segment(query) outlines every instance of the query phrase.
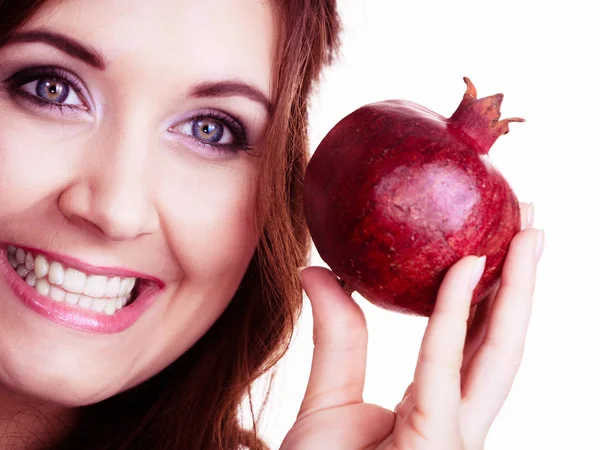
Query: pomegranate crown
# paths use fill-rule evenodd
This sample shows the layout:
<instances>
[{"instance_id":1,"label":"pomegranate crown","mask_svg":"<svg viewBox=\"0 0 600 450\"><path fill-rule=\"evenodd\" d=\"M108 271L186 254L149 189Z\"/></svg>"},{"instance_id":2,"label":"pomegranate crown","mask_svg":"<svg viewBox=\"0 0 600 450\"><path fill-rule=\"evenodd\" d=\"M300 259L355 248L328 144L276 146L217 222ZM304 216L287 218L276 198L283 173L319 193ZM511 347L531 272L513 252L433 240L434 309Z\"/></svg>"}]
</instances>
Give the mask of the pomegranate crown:
<instances>
[{"instance_id":1,"label":"pomegranate crown","mask_svg":"<svg viewBox=\"0 0 600 450\"><path fill-rule=\"evenodd\" d=\"M524 122L525 120L521 118L511 118L500 120L500 108L503 98L503 94L498 94L479 99L477 99L477 92L473 84L469 78L463 77L464 80L467 85L467 89L460 104L449 120L449 126L451 130L458 131L462 137L466 137L480 154L487 154L498 137L509 132L509 123L514 122Z\"/></svg>"}]
</instances>

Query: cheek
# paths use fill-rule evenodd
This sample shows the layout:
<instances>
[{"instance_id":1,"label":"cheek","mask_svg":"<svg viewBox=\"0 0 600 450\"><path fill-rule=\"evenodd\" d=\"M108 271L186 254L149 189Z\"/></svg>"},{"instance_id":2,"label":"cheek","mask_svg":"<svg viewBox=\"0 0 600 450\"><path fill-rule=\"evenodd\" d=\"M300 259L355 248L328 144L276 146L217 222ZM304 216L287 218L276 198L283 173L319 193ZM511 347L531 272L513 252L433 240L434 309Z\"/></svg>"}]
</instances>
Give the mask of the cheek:
<instances>
[{"instance_id":1,"label":"cheek","mask_svg":"<svg viewBox=\"0 0 600 450\"><path fill-rule=\"evenodd\" d=\"M205 288L207 283L234 284L234 289L243 274L257 243L259 235L255 222L256 206L256 162L246 156L241 156L236 162L219 165L205 164L193 173L178 177L178 183L167 183L162 191L161 214L168 222L166 227L167 238L183 272L184 282L188 284L202 284Z\"/></svg>"},{"instance_id":2,"label":"cheek","mask_svg":"<svg viewBox=\"0 0 600 450\"><path fill-rule=\"evenodd\" d=\"M0 109L0 203L3 207L0 213L0 220L8 218L15 218L26 212L34 205L39 203L42 199L49 198L63 186L67 184L69 175L75 171L69 155L70 151L64 142L69 142L69 146L73 146L74 136L66 135L65 130L49 123L36 123L23 117L17 113L8 114Z\"/></svg>"},{"instance_id":3,"label":"cheek","mask_svg":"<svg viewBox=\"0 0 600 450\"><path fill-rule=\"evenodd\" d=\"M159 311L161 334L152 333L153 345L146 346L149 351L131 383L135 384L152 375L171 362L187 349L205 333L228 305L234 295L255 250L260 235L255 224L256 163L247 161L241 164L220 167L206 166L192 174L169 177L170 181L154 185L159 193L160 214L163 219L162 225L169 248L181 271L181 279L165 306L166 310ZM169 170L162 170L164 176Z\"/></svg>"}]
</instances>

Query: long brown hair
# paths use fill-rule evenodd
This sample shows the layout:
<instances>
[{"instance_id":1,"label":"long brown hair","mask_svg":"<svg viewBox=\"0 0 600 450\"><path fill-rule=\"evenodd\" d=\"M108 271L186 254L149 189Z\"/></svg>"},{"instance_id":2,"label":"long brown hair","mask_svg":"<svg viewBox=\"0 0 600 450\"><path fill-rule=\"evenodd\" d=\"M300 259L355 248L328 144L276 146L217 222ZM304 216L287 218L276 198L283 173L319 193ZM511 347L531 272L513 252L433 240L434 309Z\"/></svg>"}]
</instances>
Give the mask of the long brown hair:
<instances>
[{"instance_id":1,"label":"long brown hair","mask_svg":"<svg viewBox=\"0 0 600 450\"><path fill-rule=\"evenodd\" d=\"M99 403L81 408L78 422L64 442L54 446L52 450L81 449L93 450L108 449L183 449L232 450L244 446L253 449L266 449L256 432L256 415L253 407L253 428L246 431L239 423L240 404L249 396L252 383L271 369L287 349L302 305L301 289L297 277L297 268L306 264L309 240L302 216L301 200L302 180L308 157L308 100L324 66L331 63L337 52L340 26L335 0L273 0L272 5L279 20L279 39L272 92L275 103L266 137L267 151L261 159L257 219L264 232L251 263L237 292L225 312L195 345L162 372L138 386ZM8 41L12 32L33 16L47 0L0 0L0 47Z\"/></svg>"}]
</instances>

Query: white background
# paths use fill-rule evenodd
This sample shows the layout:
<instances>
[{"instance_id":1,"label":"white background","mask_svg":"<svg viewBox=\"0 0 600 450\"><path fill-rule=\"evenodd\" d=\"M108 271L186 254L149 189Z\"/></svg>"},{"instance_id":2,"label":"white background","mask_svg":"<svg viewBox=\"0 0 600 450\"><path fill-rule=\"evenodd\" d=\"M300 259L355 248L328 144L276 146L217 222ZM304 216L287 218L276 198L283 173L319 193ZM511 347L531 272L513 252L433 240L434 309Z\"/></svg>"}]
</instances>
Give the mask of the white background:
<instances>
[{"instance_id":1,"label":"white background","mask_svg":"<svg viewBox=\"0 0 600 450\"><path fill-rule=\"evenodd\" d=\"M598 120L600 70L598 60L600 38L595 1L577 0L566 2L534 0L475 1L461 0L340 0L345 29L343 57L327 74L312 109L311 137L313 150L336 121L365 103L394 98L413 100L443 115L450 116L464 94L463 75L472 79L481 97L504 92L503 117L522 116L528 122L512 124L510 134L500 137L489 155L522 200L536 203L536 226L546 230L546 251L540 265L533 315L524 360L510 396L489 434L486 450L527 449L600 449L600 299L596 287L600 275L597 195L600 191ZM399 315L381 310L358 298L368 318L370 337L365 400L393 408L410 382L426 319ZM279 374L261 429L268 442L276 449L293 423L306 386L312 353L312 321L308 301L292 348L279 367ZM323 264L315 252L313 264Z\"/></svg>"}]
</instances>

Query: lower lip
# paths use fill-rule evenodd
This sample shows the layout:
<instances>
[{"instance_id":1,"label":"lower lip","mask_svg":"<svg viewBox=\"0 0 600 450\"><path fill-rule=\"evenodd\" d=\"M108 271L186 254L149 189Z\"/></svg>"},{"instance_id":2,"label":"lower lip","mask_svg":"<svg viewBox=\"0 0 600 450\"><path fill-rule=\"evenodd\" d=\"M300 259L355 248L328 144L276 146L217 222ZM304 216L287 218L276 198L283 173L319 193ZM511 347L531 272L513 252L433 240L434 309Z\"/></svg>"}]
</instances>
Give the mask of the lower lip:
<instances>
[{"instance_id":1,"label":"lower lip","mask_svg":"<svg viewBox=\"0 0 600 450\"><path fill-rule=\"evenodd\" d=\"M28 307L40 315L60 324L78 330L106 334L113 334L121 332L132 326L154 302L161 290L157 285L142 281L139 290L139 295L132 303L110 315L84 310L55 301L38 293L35 289L25 283L8 262L6 249L0 248L0 270L4 275L16 296Z\"/></svg>"}]
</instances>

